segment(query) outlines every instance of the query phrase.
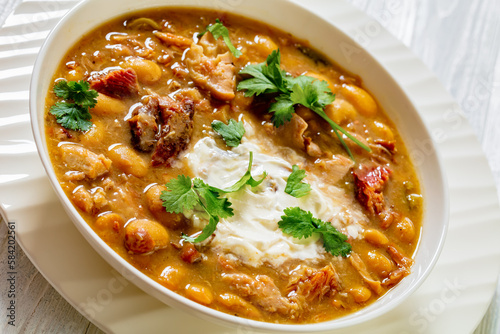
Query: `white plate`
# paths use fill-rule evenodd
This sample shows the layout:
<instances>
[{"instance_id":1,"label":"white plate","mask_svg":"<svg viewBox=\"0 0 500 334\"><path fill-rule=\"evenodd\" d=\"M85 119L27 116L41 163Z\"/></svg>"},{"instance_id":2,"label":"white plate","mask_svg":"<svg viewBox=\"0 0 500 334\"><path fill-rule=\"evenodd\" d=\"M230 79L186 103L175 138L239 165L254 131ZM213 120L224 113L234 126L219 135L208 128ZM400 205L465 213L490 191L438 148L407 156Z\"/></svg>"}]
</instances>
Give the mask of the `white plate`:
<instances>
[{"instance_id":1,"label":"white plate","mask_svg":"<svg viewBox=\"0 0 500 334\"><path fill-rule=\"evenodd\" d=\"M52 285L77 309L106 331L124 333L151 333L168 331L190 333L243 332L219 327L166 306L143 292L116 273L84 240L64 212L50 186L37 156L29 125L28 110L28 87L31 69L39 47L50 29L65 12L77 2L69 1L42 1L22 3L17 15L9 18L0 35L0 168L0 199L4 218L16 222L17 238L27 255ZM424 119L433 131L445 166L451 193L451 218L448 238L439 262L424 285L400 307L384 316L357 327L335 333L351 332L362 333L467 333L472 331L486 310L495 288L500 257L500 245L496 239L500 232L498 222L500 215L493 179L479 145L466 121L460 115L459 108L434 77L412 53L385 31L379 31L372 38L367 48L389 71L411 98L424 112ZM337 0L307 1L307 7L315 10L351 36L357 31L367 30L374 21L350 5ZM418 156L425 158L426 148L425 144L412 150ZM356 46L346 45L344 49L346 57L356 51ZM238 0L221 0L221 7L234 5Z\"/></svg>"}]
</instances>

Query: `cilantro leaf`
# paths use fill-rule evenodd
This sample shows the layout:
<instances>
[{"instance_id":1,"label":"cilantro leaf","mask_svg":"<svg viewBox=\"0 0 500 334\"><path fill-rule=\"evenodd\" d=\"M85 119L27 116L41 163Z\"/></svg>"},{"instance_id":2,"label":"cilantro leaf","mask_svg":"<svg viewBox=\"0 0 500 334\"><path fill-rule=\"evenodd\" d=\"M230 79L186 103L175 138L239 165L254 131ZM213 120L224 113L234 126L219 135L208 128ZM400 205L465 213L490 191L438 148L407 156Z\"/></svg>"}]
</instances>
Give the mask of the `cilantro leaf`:
<instances>
[{"instance_id":1,"label":"cilantro leaf","mask_svg":"<svg viewBox=\"0 0 500 334\"><path fill-rule=\"evenodd\" d=\"M264 67L267 65L264 63L260 63L262 64L248 65L239 72L239 74L247 74L253 77L240 82L237 88L239 90L246 90L244 94L247 98L253 95L259 95L265 93L275 93L279 91L276 86L264 73Z\"/></svg>"},{"instance_id":2,"label":"cilantro leaf","mask_svg":"<svg viewBox=\"0 0 500 334\"><path fill-rule=\"evenodd\" d=\"M335 256L342 255L340 256L346 257L351 251L351 245L347 241L347 236L340 232L334 227L329 223L324 222L318 219L314 218L319 227L317 232L321 233L323 240L323 245L326 251L330 253Z\"/></svg>"},{"instance_id":3,"label":"cilantro leaf","mask_svg":"<svg viewBox=\"0 0 500 334\"><path fill-rule=\"evenodd\" d=\"M240 82L237 87L238 90L246 90L244 95L248 97L253 95L268 94L280 92L285 93L288 91L285 78L286 78L286 73L280 67L280 61L281 57L279 49L273 51L267 58L265 63L253 64L248 65L239 72L239 74L246 74L253 77Z\"/></svg>"},{"instance_id":4,"label":"cilantro leaf","mask_svg":"<svg viewBox=\"0 0 500 334\"><path fill-rule=\"evenodd\" d=\"M284 211L285 215L281 217L281 220L278 225L282 231L286 234L290 235L295 238L299 239L311 237L314 232L315 232L316 228L312 223L313 217L312 213L304 211L298 207L292 208L286 208Z\"/></svg>"},{"instance_id":5,"label":"cilantro leaf","mask_svg":"<svg viewBox=\"0 0 500 334\"><path fill-rule=\"evenodd\" d=\"M288 95L281 95L276 98L276 102L270 104L269 112L273 113L272 118L273 123L275 127L278 127L285 124L285 123L291 121L292 115L295 111L293 102Z\"/></svg>"},{"instance_id":6,"label":"cilantro leaf","mask_svg":"<svg viewBox=\"0 0 500 334\"><path fill-rule=\"evenodd\" d=\"M305 170L301 170L297 165L292 165L292 172L288 178L287 183L285 189L285 193L289 194L294 197L299 198L304 196L308 194L311 190L311 186L307 183L301 182L306 176Z\"/></svg>"},{"instance_id":7,"label":"cilantro leaf","mask_svg":"<svg viewBox=\"0 0 500 334\"><path fill-rule=\"evenodd\" d=\"M219 19L216 19L216 23L215 24L211 24L207 26L205 31L200 35L202 35L207 31L211 33L215 39L219 39L221 37L232 54L237 58L241 56L241 51L235 48L230 39L228 30Z\"/></svg>"},{"instance_id":8,"label":"cilantro leaf","mask_svg":"<svg viewBox=\"0 0 500 334\"><path fill-rule=\"evenodd\" d=\"M90 129L92 125L92 122L90 122L91 116L87 109L80 106L74 103L62 102L58 102L50 108L50 113L56 117L56 121L64 127L71 130L79 130L86 131Z\"/></svg>"},{"instance_id":9,"label":"cilantro leaf","mask_svg":"<svg viewBox=\"0 0 500 334\"><path fill-rule=\"evenodd\" d=\"M64 102L58 102L50 108L50 113L56 117L56 121L64 127L71 130L78 130L85 131L89 130L92 125L89 108L93 108L96 104L98 95L97 91L90 89L90 84L83 80L78 82L74 81L66 81L62 80L55 83L53 90L56 95L57 96L65 100Z\"/></svg>"},{"instance_id":10,"label":"cilantro leaf","mask_svg":"<svg viewBox=\"0 0 500 334\"><path fill-rule=\"evenodd\" d=\"M294 104L300 104L314 111L323 111L324 107L334 101L335 97L331 92L326 81L321 81L311 77L304 76L300 76L301 80L296 80L291 92L290 97Z\"/></svg>"},{"instance_id":11,"label":"cilantro leaf","mask_svg":"<svg viewBox=\"0 0 500 334\"><path fill-rule=\"evenodd\" d=\"M300 104L312 110L329 123L340 142L353 161L355 159L340 132L341 133L368 152L372 151L369 147L360 141L329 118L324 111L325 107L334 101L335 96L330 90L326 81L322 81L315 78L303 75L296 77L286 74L286 72L280 68L280 51L279 50L273 50L264 63L248 65L238 73L252 76L239 82L237 89L245 91L244 96L249 97L254 95L280 93L278 96L271 96L275 101L270 104L269 112L273 114L272 119L274 126L278 127L291 120L295 110L294 106Z\"/></svg>"},{"instance_id":12,"label":"cilantro leaf","mask_svg":"<svg viewBox=\"0 0 500 334\"><path fill-rule=\"evenodd\" d=\"M57 96L66 100L73 100L75 104L76 104L82 107L92 108L96 106L97 101L96 99L98 95L97 91L90 89L90 84L86 81L82 80L78 82L74 81L67 81L61 80L56 83L54 87L54 92Z\"/></svg>"},{"instance_id":13,"label":"cilantro leaf","mask_svg":"<svg viewBox=\"0 0 500 334\"><path fill-rule=\"evenodd\" d=\"M312 213L304 210L298 207L284 209L284 214L278 224L283 233L290 235L295 238L299 239L303 238L307 238L313 235L313 233L317 233L321 235L323 242L323 246L325 250L335 256L341 255L341 256L346 257L351 251L351 246L347 241L347 236L338 231L331 223L323 221L317 218L313 217Z\"/></svg>"},{"instance_id":14,"label":"cilantro leaf","mask_svg":"<svg viewBox=\"0 0 500 334\"><path fill-rule=\"evenodd\" d=\"M267 176L266 172L263 173L262 178L258 181L254 179L251 175L251 169L253 162L253 152L250 152L249 164L246 172L236 183L229 187L224 189L220 189L212 187L213 190L223 193L230 193L238 191L242 189L246 185L250 185L251 187L255 187L261 184Z\"/></svg>"},{"instance_id":15,"label":"cilantro leaf","mask_svg":"<svg viewBox=\"0 0 500 334\"><path fill-rule=\"evenodd\" d=\"M163 206L165 207L166 211L173 213L181 213L186 211L191 210L195 207L199 200L197 195L192 188L192 181L190 177L183 175L179 175L176 179L172 179L166 184L167 190L161 193L160 198L163 202Z\"/></svg>"},{"instance_id":16,"label":"cilantro leaf","mask_svg":"<svg viewBox=\"0 0 500 334\"><path fill-rule=\"evenodd\" d=\"M220 198L218 191L211 187L202 180L196 177L193 181L193 187L200 199L200 202L207 213L211 216L215 217L226 218L230 217L234 215L233 210L230 206L231 206L231 202L229 202L227 198Z\"/></svg>"},{"instance_id":17,"label":"cilantro leaf","mask_svg":"<svg viewBox=\"0 0 500 334\"><path fill-rule=\"evenodd\" d=\"M233 147L237 147L241 142L242 137L245 133L243 122L238 122L233 119L230 119L227 125L220 121L215 120L211 123L212 129L222 136L227 146Z\"/></svg>"},{"instance_id":18,"label":"cilantro leaf","mask_svg":"<svg viewBox=\"0 0 500 334\"><path fill-rule=\"evenodd\" d=\"M217 225L219 221L219 218L217 217L210 216L209 221L209 223L203 228L202 233L197 236L196 238L190 237L184 234L183 233L182 238L188 242L194 243L198 243L203 241L209 237L215 232Z\"/></svg>"}]
</instances>

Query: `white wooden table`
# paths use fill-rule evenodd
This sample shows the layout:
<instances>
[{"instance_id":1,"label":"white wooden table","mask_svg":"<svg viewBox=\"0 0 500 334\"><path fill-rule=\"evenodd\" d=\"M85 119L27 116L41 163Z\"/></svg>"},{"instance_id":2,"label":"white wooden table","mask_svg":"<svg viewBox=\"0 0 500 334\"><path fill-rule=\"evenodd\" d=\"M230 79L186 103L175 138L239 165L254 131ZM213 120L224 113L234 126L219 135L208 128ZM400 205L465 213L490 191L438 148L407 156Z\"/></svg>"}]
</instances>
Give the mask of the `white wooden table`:
<instances>
[{"instance_id":1,"label":"white wooden table","mask_svg":"<svg viewBox=\"0 0 500 334\"><path fill-rule=\"evenodd\" d=\"M347 0L370 15L405 44L424 61L427 66L434 72L460 105L479 138L494 175L497 189L500 188L500 0ZM71 333L103 333L98 328L81 315L56 292L37 270L23 252L19 250L17 262L18 280L17 284L18 294L17 329L19 333L68 333L68 327ZM500 333L500 285L488 311L474 333ZM7 306L5 295L9 285L5 280L0 280L0 333L7 332L7 321L4 315ZM6 224L0 223L0 271L6 271L7 247ZM0 0L0 26L21 1L22 0Z\"/></svg>"}]
</instances>

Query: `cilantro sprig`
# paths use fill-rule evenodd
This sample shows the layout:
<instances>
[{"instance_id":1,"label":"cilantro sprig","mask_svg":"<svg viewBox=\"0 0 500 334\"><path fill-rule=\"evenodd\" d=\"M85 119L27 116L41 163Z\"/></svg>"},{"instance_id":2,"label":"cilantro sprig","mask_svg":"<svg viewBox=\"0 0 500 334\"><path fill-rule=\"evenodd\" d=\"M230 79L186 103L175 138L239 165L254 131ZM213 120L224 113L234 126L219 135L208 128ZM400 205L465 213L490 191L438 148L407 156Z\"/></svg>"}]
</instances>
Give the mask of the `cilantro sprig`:
<instances>
[{"instance_id":1,"label":"cilantro sprig","mask_svg":"<svg viewBox=\"0 0 500 334\"><path fill-rule=\"evenodd\" d=\"M295 105L302 105L312 110L325 120L331 126L342 145L353 161L355 159L341 134L346 136L369 153L371 149L353 136L329 118L324 111L325 107L334 101L335 96L328 87L328 83L315 78L303 75L296 77L287 74L280 66L281 56L278 48L269 55L264 63L248 65L238 73L252 77L241 81L237 87L238 90L244 90L247 97L255 95L268 94L278 94L274 96L275 102L271 103L269 110L272 114L272 119L274 126L278 127L291 120L292 116L295 111Z\"/></svg>"},{"instance_id":2,"label":"cilantro sprig","mask_svg":"<svg viewBox=\"0 0 500 334\"><path fill-rule=\"evenodd\" d=\"M287 180L286 186L284 191L288 194L297 198L305 196L311 191L311 185L301 181L306 177L306 171L301 169L296 165L292 165L292 172Z\"/></svg>"},{"instance_id":3,"label":"cilantro sprig","mask_svg":"<svg viewBox=\"0 0 500 334\"><path fill-rule=\"evenodd\" d=\"M90 89L90 84L84 80L78 81L67 81L61 80L55 84L53 90L56 95L64 100L56 103L50 108L50 113L56 117L56 121L64 127L68 129L85 131L89 130L92 125L89 109L96 106L98 94L96 90Z\"/></svg>"},{"instance_id":4,"label":"cilantro sprig","mask_svg":"<svg viewBox=\"0 0 500 334\"><path fill-rule=\"evenodd\" d=\"M211 126L214 131L221 135L225 142L227 146L232 147L237 147L241 142L241 140L245 133L245 129L243 123L244 122L238 122L233 119L230 119L227 125L221 121L215 120L211 123Z\"/></svg>"},{"instance_id":5,"label":"cilantro sprig","mask_svg":"<svg viewBox=\"0 0 500 334\"><path fill-rule=\"evenodd\" d=\"M200 37L206 33L206 32L210 32L216 40L222 37L224 42L232 54L237 58L241 56L241 51L239 50L233 45L229 36L229 32L228 30L219 19L216 19L216 23L208 25L205 30L205 31L199 34Z\"/></svg>"},{"instance_id":6,"label":"cilantro sprig","mask_svg":"<svg viewBox=\"0 0 500 334\"><path fill-rule=\"evenodd\" d=\"M166 211L173 213L182 213L186 211L193 210L198 204L209 216L209 223L206 225L201 234L194 238L183 235L184 240L195 243L203 241L211 235L215 230L220 218L226 218L234 215L230 202L225 198L221 198L218 192L213 190L210 186L198 178L192 179L188 176L183 175L179 175L177 179L172 179L166 184L167 191L163 191L160 196Z\"/></svg>"},{"instance_id":7,"label":"cilantro sprig","mask_svg":"<svg viewBox=\"0 0 500 334\"><path fill-rule=\"evenodd\" d=\"M214 186L210 188L220 193L232 193L241 190L244 186L249 185L252 187L255 187L261 184L267 176L267 172L265 170L260 180L256 180L252 177L251 172L253 161L253 152L249 152L250 157L249 158L249 162L247 170L243 176L236 183L229 187L224 189L215 188Z\"/></svg>"},{"instance_id":8,"label":"cilantro sprig","mask_svg":"<svg viewBox=\"0 0 500 334\"><path fill-rule=\"evenodd\" d=\"M298 207L293 207L284 209L284 214L278 224L283 233L290 235L293 237L298 239L311 237L314 234L320 234L322 238L325 250L335 256L342 255L340 256L346 257L351 251L351 246L347 241L347 236L340 232L333 226L329 223L314 217L312 213L304 210Z\"/></svg>"},{"instance_id":9,"label":"cilantro sprig","mask_svg":"<svg viewBox=\"0 0 500 334\"><path fill-rule=\"evenodd\" d=\"M192 179L188 176L184 175L180 175L176 178L170 180L166 185L167 190L162 192L160 197L167 212L176 213L185 213L198 207L202 209L209 217L209 221L200 234L195 238L185 235L181 236L187 241L193 243L198 243L203 241L215 232L217 225L222 218L228 218L234 215L231 202L227 198L221 197L222 194L235 192L241 190L244 186L249 185L255 187L261 184L267 175L266 171L260 180L255 180L251 175L251 169L253 161L253 153L250 152L249 166L245 174L236 183L229 187L224 189L220 189L209 185L199 178Z\"/></svg>"}]
</instances>

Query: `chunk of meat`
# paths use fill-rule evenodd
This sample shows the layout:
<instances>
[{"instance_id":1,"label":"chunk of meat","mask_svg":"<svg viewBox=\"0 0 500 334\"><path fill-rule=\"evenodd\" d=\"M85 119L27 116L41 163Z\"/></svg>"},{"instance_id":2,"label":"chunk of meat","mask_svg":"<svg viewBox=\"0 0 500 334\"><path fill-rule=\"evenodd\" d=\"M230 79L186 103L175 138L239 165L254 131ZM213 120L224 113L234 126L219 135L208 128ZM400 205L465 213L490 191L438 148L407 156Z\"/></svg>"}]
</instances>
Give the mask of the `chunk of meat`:
<instances>
[{"instance_id":1,"label":"chunk of meat","mask_svg":"<svg viewBox=\"0 0 500 334\"><path fill-rule=\"evenodd\" d=\"M386 287L391 287L395 285L401 281L402 279L410 274L410 270L406 268L402 267L401 267L389 273L389 274L387 278L383 280L382 284Z\"/></svg>"},{"instance_id":2,"label":"chunk of meat","mask_svg":"<svg viewBox=\"0 0 500 334\"><path fill-rule=\"evenodd\" d=\"M218 266L224 271L232 271L241 264L240 260L234 255L233 255L229 253L220 253L217 258Z\"/></svg>"},{"instance_id":3,"label":"chunk of meat","mask_svg":"<svg viewBox=\"0 0 500 334\"><path fill-rule=\"evenodd\" d=\"M316 169L316 175L320 175L323 179L325 184L335 184L343 178L349 171L354 165L354 162L350 159L341 155L334 155L330 158L325 158L316 160L313 168Z\"/></svg>"},{"instance_id":4,"label":"chunk of meat","mask_svg":"<svg viewBox=\"0 0 500 334\"><path fill-rule=\"evenodd\" d=\"M387 154L390 155L392 155L396 153L397 152L396 145L396 141L394 140L378 139L374 141L375 143L385 149Z\"/></svg>"},{"instance_id":5,"label":"chunk of meat","mask_svg":"<svg viewBox=\"0 0 500 334\"><path fill-rule=\"evenodd\" d=\"M137 76L133 69L128 68L124 69L115 70L95 76L90 78L90 82L91 88L96 90L101 93L120 98L136 94L138 93L139 88Z\"/></svg>"},{"instance_id":6,"label":"chunk of meat","mask_svg":"<svg viewBox=\"0 0 500 334\"><path fill-rule=\"evenodd\" d=\"M379 214L385 211L385 202L383 192L385 185L389 178L391 172L387 167L381 166L375 166L369 167L365 165L360 165L359 168L354 171L354 177L357 190L356 196L359 202L372 214Z\"/></svg>"},{"instance_id":7,"label":"chunk of meat","mask_svg":"<svg viewBox=\"0 0 500 334\"><path fill-rule=\"evenodd\" d=\"M387 247L387 251L393 260L397 263L398 267L402 267L409 268L413 265L413 261L412 259L407 257L394 245L390 245Z\"/></svg>"},{"instance_id":8,"label":"chunk of meat","mask_svg":"<svg viewBox=\"0 0 500 334\"><path fill-rule=\"evenodd\" d=\"M175 94L171 95L175 100L180 101L193 101L194 105L194 109L196 110L196 113L203 112L207 113L211 113L215 110L212 105L208 99L204 98L200 92L197 88L186 88L177 90Z\"/></svg>"},{"instance_id":9,"label":"chunk of meat","mask_svg":"<svg viewBox=\"0 0 500 334\"><path fill-rule=\"evenodd\" d=\"M181 36L166 32L162 32L156 31L152 33L164 44L168 46L173 45L178 47L184 49L188 47L192 44L193 41L191 39Z\"/></svg>"},{"instance_id":10,"label":"chunk of meat","mask_svg":"<svg viewBox=\"0 0 500 334\"><path fill-rule=\"evenodd\" d=\"M137 254L149 254L157 250L165 248L168 246L169 239L169 235L166 229L160 223L147 219L139 219L128 223L125 227L125 247L131 252Z\"/></svg>"},{"instance_id":11,"label":"chunk of meat","mask_svg":"<svg viewBox=\"0 0 500 334\"><path fill-rule=\"evenodd\" d=\"M310 156L317 158L323 157L324 153L309 137L305 136L305 132L308 127L308 123L301 117L294 112L290 121L281 126L277 128L273 126L273 127L268 130L273 133L284 141L286 144L296 148L305 152Z\"/></svg>"},{"instance_id":12,"label":"chunk of meat","mask_svg":"<svg viewBox=\"0 0 500 334\"><path fill-rule=\"evenodd\" d=\"M188 96L195 95L191 89L188 95L178 93L175 100L170 97L161 97L156 95L148 97L144 104L133 112L133 117L128 121L131 130L133 147L140 151L147 152L153 151L152 158L152 166L170 165L180 152L185 149L191 137L193 129L194 101Z\"/></svg>"},{"instance_id":13,"label":"chunk of meat","mask_svg":"<svg viewBox=\"0 0 500 334\"><path fill-rule=\"evenodd\" d=\"M339 277L334 268L331 264L321 269L317 269L301 266L301 268L293 273L287 287L288 296L292 299L303 300L307 302L311 302L315 300L320 300L325 296L332 296L339 290Z\"/></svg>"},{"instance_id":14,"label":"chunk of meat","mask_svg":"<svg viewBox=\"0 0 500 334\"><path fill-rule=\"evenodd\" d=\"M192 243L185 243L182 247L180 254L180 258L185 262L191 264L199 262L202 260L202 255L195 247Z\"/></svg>"},{"instance_id":15,"label":"chunk of meat","mask_svg":"<svg viewBox=\"0 0 500 334\"><path fill-rule=\"evenodd\" d=\"M369 287L380 296L384 292L380 281L373 278L370 274L365 264L357 253L351 252L349 259L351 264L358 272Z\"/></svg>"},{"instance_id":16,"label":"chunk of meat","mask_svg":"<svg viewBox=\"0 0 500 334\"><path fill-rule=\"evenodd\" d=\"M149 152L153 150L157 141L156 137L158 133L159 126L158 125L158 120L160 111L158 98L151 96L147 98L147 102L133 111L132 116L128 121L131 130L132 140L131 140L133 147L142 152Z\"/></svg>"},{"instance_id":17,"label":"chunk of meat","mask_svg":"<svg viewBox=\"0 0 500 334\"><path fill-rule=\"evenodd\" d=\"M194 44L192 44L190 49L187 51L185 63L192 78L196 85L210 92L213 97L223 101L231 101L235 96L236 79L235 78L235 67L232 61L232 56L230 52L220 54L215 57L210 57L205 54L202 46Z\"/></svg>"},{"instance_id":18,"label":"chunk of meat","mask_svg":"<svg viewBox=\"0 0 500 334\"><path fill-rule=\"evenodd\" d=\"M60 146L62 161L69 170L81 173L90 179L94 179L108 172L112 161L101 154L96 154L89 150L81 146L74 144L65 144Z\"/></svg>"},{"instance_id":19,"label":"chunk of meat","mask_svg":"<svg viewBox=\"0 0 500 334\"><path fill-rule=\"evenodd\" d=\"M383 281L383 285L389 287L393 286L400 282L403 278L407 276L411 273L410 269L414 262L412 259L405 256L402 251L393 244L392 244L387 247L387 253L391 256L393 261L397 264L398 268L395 270L389 273L388 277Z\"/></svg>"},{"instance_id":20,"label":"chunk of meat","mask_svg":"<svg viewBox=\"0 0 500 334\"><path fill-rule=\"evenodd\" d=\"M236 290L242 297L247 299L254 304L259 306L264 309L264 311L271 313L278 312L282 314L289 314L298 309L298 304L294 303L282 296L279 290L271 278L265 275L258 275L254 278L245 274L224 274L221 279L230 285L232 289Z\"/></svg>"},{"instance_id":21,"label":"chunk of meat","mask_svg":"<svg viewBox=\"0 0 500 334\"><path fill-rule=\"evenodd\" d=\"M189 142L193 131L193 122L194 106L193 101L187 99L180 102L167 97L160 99L159 103L161 110L160 116L161 122L160 137L152 156L152 166L166 165L169 166L182 150L184 150Z\"/></svg>"}]
</instances>

